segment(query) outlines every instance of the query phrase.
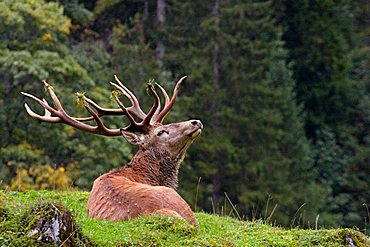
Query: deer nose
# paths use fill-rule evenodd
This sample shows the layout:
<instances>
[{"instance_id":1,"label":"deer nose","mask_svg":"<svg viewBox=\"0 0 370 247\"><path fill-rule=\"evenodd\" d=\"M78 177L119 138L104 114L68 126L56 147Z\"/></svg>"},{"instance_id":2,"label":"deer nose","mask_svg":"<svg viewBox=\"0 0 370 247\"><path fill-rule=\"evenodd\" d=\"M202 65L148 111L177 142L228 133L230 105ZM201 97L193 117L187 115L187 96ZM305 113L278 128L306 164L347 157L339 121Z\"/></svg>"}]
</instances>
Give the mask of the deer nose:
<instances>
[{"instance_id":1,"label":"deer nose","mask_svg":"<svg viewBox=\"0 0 370 247\"><path fill-rule=\"evenodd\" d=\"M203 125L201 121L199 120L194 120L190 122L192 123L190 124L197 126L201 129L203 128Z\"/></svg>"}]
</instances>

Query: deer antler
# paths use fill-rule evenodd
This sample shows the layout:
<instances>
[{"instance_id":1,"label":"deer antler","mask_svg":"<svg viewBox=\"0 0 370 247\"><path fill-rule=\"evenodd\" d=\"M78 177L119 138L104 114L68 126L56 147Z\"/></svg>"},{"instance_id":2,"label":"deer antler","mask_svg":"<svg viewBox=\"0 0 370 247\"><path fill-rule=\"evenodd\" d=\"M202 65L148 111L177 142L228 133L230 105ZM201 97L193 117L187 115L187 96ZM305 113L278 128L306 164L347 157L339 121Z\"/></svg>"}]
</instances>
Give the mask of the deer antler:
<instances>
[{"instance_id":1,"label":"deer antler","mask_svg":"<svg viewBox=\"0 0 370 247\"><path fill-rule=\"evenodd\" d=\"M155 107L153 106L151 110L156 109L150 119L145 123L162 123L170 110L173 106L177 97L178 91L182 83L188 76L184 76L180 78L175 87L173 93L171 101L165 89L159 84L155 82L155 85L159 87L163 95L165 100L165 104L164 109L160 111L161 106L159 98L152 84L148 84L148 86L153 95L155 100L159 104ZM129 112L133 114L141 119L148 117L143 112L140 107L140 105L137 99L133 93L126 87L119 80L115 74L115 78L119 85L111 82L109 83L113 85L119 89L126 97L130 99L132 106L128 108Z\"/></svg>"},{"instance_id":2,"label":"deer antler","mask_svg":"<svg viewBox=\"0 0 370 247\"><path fill-rule=\"evenodd\" d=\"M145 130L146 128L150 126L150 124L151 120L157 109L159 107L160 101L158 96L153 85L152 84L148 84L148 88L152 93L154 97L154 103L152 107L147 115L143 113L142 112L141 110L135 96L129 91L132 95L130 95L130 99L134 98L134 100L132 100L137 102L137 103L133 103L133 106L129 108L134 114L142 120L140 123L136 122L134 118L130 115L129 110L129 109L125 107L119 99L117 95L118 94L112 94L115 99L115 100L130 121L130 125L124 129L127 130L136 130L141 129ZM118 86L117 84L111 83L113 85ZM143 117L139 117L142 113Z\"/></svg>"},{"instance_id":3,"label":"deer antler","mask_svg":"<svg viewBox=\"0 0 370 247\"><path fill-rule=\"evenodd\" d=\"M62 123L67 124L81 130L92 133L101 135L110 136L117 136L121 135L120 129L110 129L105 126L101 120L97 112L94 111L86 100L84 102L84 106L92 116L92 120L93 118L98 126L92 126L84 123L77 118L72 117L66 113L61 104L58 98L50 84L45 81L43 81L57 109L51 108L45 99L41 100L33 95L27 93L21 92L24 96L31 98L45 108L45 115L43 116L39 115L32 111L30 107L25 103L26 110L30 116L34 118L45 122L58 123ZM56 115L51 117L51 114ZM85 118L84 121L88 121Z\"/></svg>"},{"instance_id":4,"label":"deer antler","mask_svg":"<svg viewBox=\"0 0 370 247\"><path fill-rule=\"evenodd\" d=\"M177 83L174 89L173 94L171 100L169 100L169 97L165 90L158 84L156 84L161 90L164 95L165 100L165 104L164 108L158 115L154 120L158 123L162 123L165 118L170 110L173 106L177 97L178 92L179 88L184 80L188 77L187 76L183 76Z\"/></svg>"},{"instance_id":5,"label":"deer antler","mask_svg":"<svg viewBox=\"0 0 370 247\"><path fill-rule=\"evenodd\" d=\"M140 106L139 102L134 94L126 87L123 84L118 78L115 74L114 76L115 78L118 84L118 85L112 82L110 82L110 84L116 87L131 101L132 105L131 107L127 108L127 110L138 117L138 118L143 119L147 116L146 115L142 110Z\"/></svg>"},{"instance_id":6,"label":"deer antler","mask_svg":"<svg viewBox=\"0 0 370 247\"><path fill-rule=\"evenodd\" d=\"M105 126L101 119L102 116L113 115L125 115L131 123L123 130L140 131L146 131L149 126L154 123L162 123L167 114L174 104L177 96L179 87L186 76L182 77L176 84L171 100L163 87L156 83L155 85L159 87L164 95L165 103L164 109L160 111L161 106L159 97L155 89L154 85L148 83L148 87L154 98L154 103L147 115L143 112L135 95L126 87L122 83L116 75L115 77L117 83L109 82L121 91L123 95L129 99L132 105L129 107L125 107L119 99L118 95L113 92L112 94L120 109L116 109L104 108L100 106L92 100L82 95L77 93L77 97L82 97L83 103L85 108L91 115L90 117L78 118L68 115L63 108L51 85L44 81L43 81L54 103L55 108L50 106L45 99L41 100L33 95L23 92L21 92L23 95L32 99L42 106L45 110L45 114L42 116L32 111L30 107L25 103L25 107L28 114L32 117L41 121L53 123L64 123L81 130L95 134L110 136L117 136L121 135L121 129L110 129ZM92 126L83 122L95 120L96 126ZM136 121L131 114L142 120L140 123Z\"/></svg>"}]
</instances>

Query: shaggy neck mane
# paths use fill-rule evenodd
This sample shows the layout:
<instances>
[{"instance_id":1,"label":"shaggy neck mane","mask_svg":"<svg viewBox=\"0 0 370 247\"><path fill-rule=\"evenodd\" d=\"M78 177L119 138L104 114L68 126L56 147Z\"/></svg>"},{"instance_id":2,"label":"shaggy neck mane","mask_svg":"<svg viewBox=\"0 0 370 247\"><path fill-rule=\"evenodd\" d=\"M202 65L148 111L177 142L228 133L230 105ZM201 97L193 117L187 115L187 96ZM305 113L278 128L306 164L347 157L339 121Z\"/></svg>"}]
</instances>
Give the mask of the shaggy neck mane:
<instances>
[{"instance_id":1,"label":"shaggy neck mane","mask_svg":"<svg viewBox=\"0 0 370 247\"><path fill-rule=\"evenodd\" d=\"M180 153L175 159L172 159L167 151L158 150L150 149L140 149L135 155L129 163L123 167L113 170L110 173L113 175L123 176L135 182L138 182L155 186L164 186L176 189L178 181L178 175L179 167L181 162L184 157L184 153Z\"/></svg>"}]
</instances>

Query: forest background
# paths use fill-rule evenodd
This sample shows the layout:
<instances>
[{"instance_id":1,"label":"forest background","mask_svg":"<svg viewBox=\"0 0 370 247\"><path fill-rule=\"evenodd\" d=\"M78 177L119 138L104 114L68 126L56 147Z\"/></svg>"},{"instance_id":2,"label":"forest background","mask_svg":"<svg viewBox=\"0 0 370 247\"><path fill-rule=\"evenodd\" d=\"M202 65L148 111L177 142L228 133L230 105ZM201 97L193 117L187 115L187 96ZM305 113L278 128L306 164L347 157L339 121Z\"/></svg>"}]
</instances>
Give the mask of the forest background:
<instances>
[{"instance_id":1,"label":"forest background","mask_svg":"<svg viewBox=\"0 0 370 247\"><path fill-rule=\"evenodd\" d=\"M241 0L201 0L197 1L173 0L54 0L0 0L0 125L2 136L0 171L0 187L9 190L44 189L90 189L95 178L113 168L124 165L137 150L119 137L112 138L90 135L64 125L41 123L30 118L23 107L25 102L41 113L42 109L24 98L19 92L25 91L41 97L47 96L41 81L46 79L52 84L67 111L74 115L86 116L86 111L76 103L75 91L83 92L101 105L116 107L110 96L112 89L108 83L115 73L137 95L145 109L150 108L152 98L145 91L146 82L153 79L170 91L181 76L188 75L177 102L168 119L172 122L194 118L201 119L205 126L202 136L191 147L180 170L179 192L195 209L228 215L237 215L246 219L263 218L279 225L313 227L316 222L320 226L330 227L347 226L369 232L370 180L370 37L370 3L365 0L273 0L269 1ZM126 122L121 116L109 119L110 127L124 127Z\"/></svg>"}]
</instances>

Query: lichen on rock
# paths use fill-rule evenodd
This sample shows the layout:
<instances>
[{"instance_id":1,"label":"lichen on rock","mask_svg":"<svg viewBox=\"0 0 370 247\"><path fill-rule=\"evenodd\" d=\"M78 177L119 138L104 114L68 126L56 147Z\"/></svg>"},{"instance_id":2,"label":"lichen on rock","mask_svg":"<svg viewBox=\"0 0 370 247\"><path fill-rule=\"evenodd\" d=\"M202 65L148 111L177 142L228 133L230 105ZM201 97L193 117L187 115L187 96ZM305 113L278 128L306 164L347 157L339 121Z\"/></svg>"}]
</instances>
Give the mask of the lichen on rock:
<instances>
[{"instance_id":1,"label":"lichen on rock","mask_svg":"<svg viewBox=\"0 0 370 247\"><path fill-rule=\"evenodd\" d=\"M343 246L353 247L355 246L359 247L366 246L370 246L370 244L369 239L366 239L366 235L361 234L360 232L352 229L346 228L342 229L339 229L338 234L340 241Z\"/></svg>"},{"instance_id":2,"label":"lichen on rock","mask_svg":"<svg viewBox=\"0 0 370 247\"><path fill-rule=\"evenodd\" d=\"M59 203L54 203L50 202L37 205L31 209L31 210L25 218L25 232L28 236L36 239L44 243L49 243L66 246L76 246L76 241L79 242L87 240L80 232L74 220L72 213L63 205Z\"/></svg>"}]
</instances>

